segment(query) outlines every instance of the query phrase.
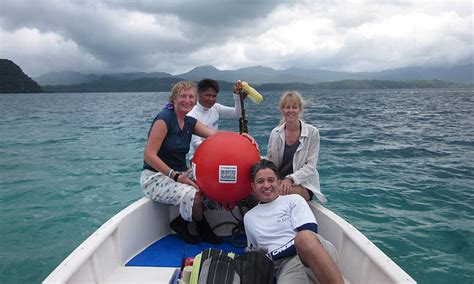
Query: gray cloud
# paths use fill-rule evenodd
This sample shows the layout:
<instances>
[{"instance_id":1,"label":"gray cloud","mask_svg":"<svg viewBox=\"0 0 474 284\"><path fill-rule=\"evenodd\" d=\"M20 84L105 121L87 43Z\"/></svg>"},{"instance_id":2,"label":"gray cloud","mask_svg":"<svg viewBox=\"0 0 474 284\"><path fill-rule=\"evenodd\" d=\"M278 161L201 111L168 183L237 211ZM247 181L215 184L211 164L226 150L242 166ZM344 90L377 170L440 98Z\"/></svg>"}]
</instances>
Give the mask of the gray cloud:
<instances>
[{"instance_id":1,"label":"gray cloud","mask_svg":"<svg viewBox=\"0 0 474 284\"><path fill-rule=\"evenodd\" d=\"M28 1L3 0L0 7L0 57L14 60L28 73L34 76L50 71L71 70L86 72L161 71L175 73L185 72L198 65L211 64L219 68L230 69L258 65L280 68L296 67L354 71L371 71L416 65L459 64L473 61L472 8L470 1L430 1L376 1L368 0L355 2L339 1L220 1L214 0L198 1Z\"/></svg>"},{"instance_id":2,"label":"gray cloud","mask_svg":"<svg viewBox=\"0 0 474 284\"><path fill-rule=\"evenodd\" d=\"M128 11L137 11L157 15L176 15L181 21L191 23L198 27L202 26L210 29L229 28L233 27L237 29L241 26L250 26L254 22L259 20L280 5L288 1L271 0L253 1L221 1L217 0L203 1L174 1L146 1L138 3L127 1L116 1L108 3L109 7L126 9Z\"/></svg>"}]
</instances>

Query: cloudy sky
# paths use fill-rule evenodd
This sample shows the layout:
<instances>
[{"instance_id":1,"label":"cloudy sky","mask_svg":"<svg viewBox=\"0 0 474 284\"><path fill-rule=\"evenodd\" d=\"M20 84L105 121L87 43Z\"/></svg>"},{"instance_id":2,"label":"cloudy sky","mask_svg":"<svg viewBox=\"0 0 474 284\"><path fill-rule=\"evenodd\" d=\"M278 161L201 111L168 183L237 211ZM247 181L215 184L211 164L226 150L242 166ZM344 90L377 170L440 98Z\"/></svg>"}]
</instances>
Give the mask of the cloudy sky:
<instances>
[{"instance_id":1,"label":"cloudy sky","mask_svg":"<svg viewBox=\"0 0 474 284\"><path fill-rule=\"evenodd\" d=\"M0 57L14 60L29 76L37 76L48 72L68 70L90 73L108 72L161 71L175 74L184 73L197 66L210 64L220 69L234 69L258 65L281 69L293 67L342 71L375 71L412 66L431 66L473 63L473 2L469 0L415 0L411 1L367 0L295 0L281 1L277 0L243 1L212 0L186 1L172 0L146 1L110 0L0 0Z\"/></svg>"}]
</instances>

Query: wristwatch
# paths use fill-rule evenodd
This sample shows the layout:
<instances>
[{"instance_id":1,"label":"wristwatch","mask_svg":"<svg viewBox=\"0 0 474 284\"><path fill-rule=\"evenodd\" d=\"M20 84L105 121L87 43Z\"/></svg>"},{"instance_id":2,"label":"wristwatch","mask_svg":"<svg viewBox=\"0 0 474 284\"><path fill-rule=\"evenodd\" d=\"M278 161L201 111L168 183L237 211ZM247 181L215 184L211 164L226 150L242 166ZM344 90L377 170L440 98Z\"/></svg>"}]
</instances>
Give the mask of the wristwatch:
<instances>
[{"instance_id":1,"label":"wristwatch","mask_svg":"<svg viewBox=\"0 0 474 284\"><path fill-rule=\"evenodd\" d=\"M175 177L174 175L173 180L177 182L179 177L181 174L180 172L176 172Z\"/></svg>"},{"instance_id":2,"label":"wristwatch","mask_svg":"<svg viewBox=\"0 0 474 284\"><path fill-rule=\"evenodd\" d=\"M288 174L285 178L285 179L289 179L290 180L292 185L294 184L294 182L293 178L289 175Z\"/></svg>"}]
</instances>

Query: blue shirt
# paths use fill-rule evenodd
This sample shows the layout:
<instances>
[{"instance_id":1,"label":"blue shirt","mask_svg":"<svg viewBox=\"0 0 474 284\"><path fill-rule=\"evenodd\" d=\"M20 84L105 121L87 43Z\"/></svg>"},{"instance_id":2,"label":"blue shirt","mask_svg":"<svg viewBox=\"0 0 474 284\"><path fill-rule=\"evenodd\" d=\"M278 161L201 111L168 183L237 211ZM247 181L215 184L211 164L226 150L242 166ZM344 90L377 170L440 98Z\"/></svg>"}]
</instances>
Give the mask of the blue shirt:
<instances>
[{"instance_id":1,"label":"blue shirt","mask_svg":"<svg viewBox=\"0 0 474 284\"><path fill-rule=\"evenodd\" d=\"M167 127L168 131L157 154L158 157L165 162L168 166L177 171L187 171L186 159L186 155L189 151L191 138L197 121L195 118L189 116L185 116L183 129L181 130L178 123L175 112L173 110L163 109L155 118L148 134L148 137L155 122L159 120L163 120ZM158 171L144 161L143 169L151 170L156 172Z\"/></svg>"}]
</instances>

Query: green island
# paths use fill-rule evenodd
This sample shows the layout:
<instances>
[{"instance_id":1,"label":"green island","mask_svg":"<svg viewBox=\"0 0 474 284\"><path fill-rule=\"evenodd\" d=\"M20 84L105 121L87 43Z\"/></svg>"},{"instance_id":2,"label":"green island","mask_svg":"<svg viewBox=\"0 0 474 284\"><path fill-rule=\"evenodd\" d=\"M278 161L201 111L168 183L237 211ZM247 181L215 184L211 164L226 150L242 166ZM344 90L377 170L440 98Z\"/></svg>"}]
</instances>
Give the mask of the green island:
<instances>
[{"instance_id":1,"label":"green island","mask_svg":"<svg viewBox=\"0 0 474 284\"><path fill-rule=\"evenodd\" d=\"M0 59L0 93L40 93L44 92L40 85L32 79L25 74L19 66L12 61L7 59Z\"/></svg>"}]
</instances>

